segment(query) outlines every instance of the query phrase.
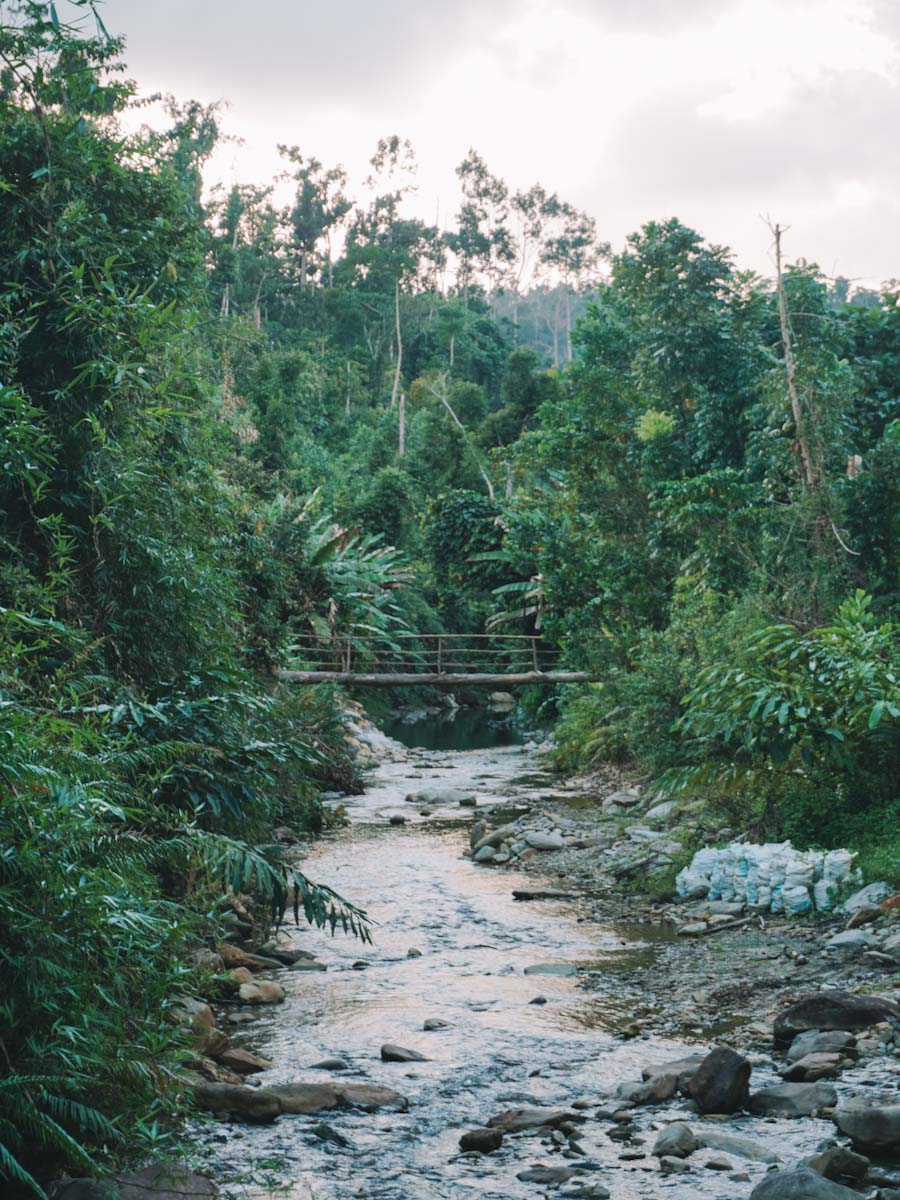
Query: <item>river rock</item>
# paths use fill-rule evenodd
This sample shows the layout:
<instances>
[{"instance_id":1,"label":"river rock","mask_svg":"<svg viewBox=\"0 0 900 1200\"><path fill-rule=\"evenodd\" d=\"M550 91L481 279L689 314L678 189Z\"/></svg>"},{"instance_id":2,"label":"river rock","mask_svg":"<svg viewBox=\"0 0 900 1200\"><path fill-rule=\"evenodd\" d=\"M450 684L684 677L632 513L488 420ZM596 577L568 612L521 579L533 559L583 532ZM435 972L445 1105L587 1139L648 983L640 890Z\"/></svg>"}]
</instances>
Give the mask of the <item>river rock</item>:
<instances>
[{"instance_id":1,"label":"river rock","mask_svg":"<svg viewBox=\"0 0 900 1200\"><path fill-rule=\"evenodd\" d=\"M495 848L499 847L506 839L514 836L515 832L515 828L509 824L484 833L475 843L472 847L473 854L477 855L479 851L486 847Z\"/></svg>"},{"instance_id":2,"label":"river rock","mask_svg":"<svg viewBox=\"0 0 900 1200\"><path fill-rule=\"evenodd\" d=\"M219 944L217 950L227 968L236 968L243 967L255 973L270 969L277 969L283 965L279 960L265 956L254 954L239 948L231 943L225 942Z\"/></svg>"},{"instance_id":3,"label":"river rock","mask_svg":"<svg viewBox=\"0 0 900 1200\"><path fill-rule=\"evenodd\" d=\"M831 1181L807 1167L800 1167L792 1170L770 1173L756 1186L750 1196L750 1200L860 1200L859 1193Z\"/></svg>"},{"instance_id":4,"label":"river rock","mask_svg":"<svg viewBox=\"0 0 900 1200\"><path fill-rule=\"evenodd\" d=\"M655 1075L645 1082L620 1084L616 1091L617 1097L635 1105L644 1105L661 1103L671 1099L676 1095L678 1088L678 1076L674 1073Z\"/></svg>"},{"instance_id":5,"label":"river rock","mask_svg":"<svg viewBox=\"0 0 900 1200\"><path fill-rule=\"evenodd\" d=\"M540 1164L517 1173L516 1177L519 1181L553 1185L568 1181L579 1173L576 1168L560 1167L547 1167Z\"/></svg>"},{"instance_id":6,"label":"river rock","mask_svg":"<svg viewBox=\"0 0 900 1200\"><path fill-rule=\"evenodd\" d=\"M844 1178L862 1180L870 1167L869 1159L842 1146L833 1146L805 1160L803 1164L832 1181Z\"/></svg>"},{"instance_id":7,"label":"river rock","mask_svg":"<svg viewBox=\"0 0 900 1200\"><path fill-rule=\"evenodd\" d=\"M497 857L497 852L492 846L486 845L473 854L473 860L477 863L489 863L494 861Z\"/></svg>"},{"instance_id":8,"label":"river rock","mask_svg":"<svg viewBox=\"0 0 900 1200\"><path fill-rule=\"evenodd\" d=\"M408 1099L392 1089L375 1085L337 1081L323 1083L297 1082L256 1090L270 1094L278 1100L284 1113L293 1114L304 1114L343 1108L357 1108L370 1112L381 1110L404 1111L408 1108Z\"/></svg>"},{"instance_id":9,"label":"river rock","mask_svg":"<svg viewBox=\"0 0 900 1200\"><path fill-rule=\"evenodd\" d=\"M562 835L557 830L549 833L540 831L533 831L525 834L524 839L528 846L534 849L542 851L556 851L563 849L564 843Z\"/></svg>"},{"instance_id":10,"label":"river rock","mask_svg":"<svg viewBox=\"0 0 900 1200\"><path fill-rule=\"evenodd\" d=\"M845 1067L851 1064L850 1060L835 1052L811 1053L791 1064L788 1068L781 1072L783 1078L787 1081L814 1082L820 1079L831 1078L836 1078Z\"/></svg>"},{"instance_id":11,"label":"river rock","mask_svg":"<svg viewBox=\"0 0 900 1200\"><path fill-rule=\"evenodd\" d=\"M423 1026L423 1031L436 1031L451 1027L450 1023L437 1018L429 1018L424 1021Z\"/></svg>"},{"instance_id":12,"label":"river rock","mask_svg":"<svg viewBox=\"0 0 900 1200\"><path fill-rule=\"evenodd\" d=\"M406 817L401 814L392 814L389 818L389 824L392 826L401 826L406 824Z\"/></svg>"},{"instance_id":13,"label":"river rock","mask_svg":"<svg viewBox=\"0 0 900 1200\"><path fill-rule=\"evenodd\" d=\"M841 907L841 911L847 914L852 914L861 909L876 907L890 895L891 890L886 882L880 881L866 886L851 895Z\"/></svg>"},{"instance_id":14,"label":"river rock","mask_svg":"<svg viewBox=\"0 0 900 1200\"><path fill-rule=\"evenodd\" d=\"M871 995L860 995L834 989L807 995L777 1015L774 1024L774 1040L781 1044L793 1040L796 1034L811 1030L857 1030L866 1028L883 1020L900 1018L900 1005L889 999Z\"/></svg>"},{"instance_id":15,"label":"river rock","mask_svg":"<svg viewBox=\"0 0 900 1200\"><path fill-rule=\"evenodd\" d=\"M678 1090L683 1094L687 1094L687 1089L691 1080L706 1057L705 1053L689 1056L666 1063L645 1067L642 1072L643 1078L648 1079L658 1075L669 1074L676 1074L678 1081Z\"/></svg>"},{"instance_id":16,"label":"river rock","mask_svg":"<svg viewBox=\"0 0 900 1200\"><path fill-rule=\"evenodd\" d=\"M275 1120L283 1111L281 1100L274 1089L248 1087L241 1085L202 1082L194 1086L194 1097L199 1107L205 1110L228 1115L237 1120L253 1123L267 1123Z\"/></svg>"},{"instance_id":17,"label":"river rock","mask_svg":"<svg viewBox=\"0 0 900 1200\"><path fill-rule=\"evenodd\" d=\"M243 1003L255 1005L282 1003L285 998L285 992L282 986L276 982L264 980L257 980L251 983L245 983L240 986L238 994Z\"/></svg>"},{"instance_id":18,"label":"river rock","mask_svg":"<svg viewBox=\"0 0 900 1200\"><path fill-rule=\"evenodd\" d=\"M383 1061L404 1063L429 1061L424 1055L412 1049L405 1048L394 1044L386 1043L381 1046L380 1054Z\"/></svg>"},{"instance_id":19,"label":"river rock","mask_svg":"<svg viewBox=\"0 0 900 1200\"><path fill-rule=\"evenodd\" d=\"M839 1130L851 1139L855 1147L876 1151L900 1152L900 1101L892 1103L872 1103L859 1096L844 1103L835 1111L834 1120Z\"/></svg>"},{"instance_id":20,"label":"river rock","mask_svg":"<svg viewBox=\"0 0 900 1200\"><path fill-rule=\"evenodd\" d=\"M369 1112L382 1111L405 1112L409 1106L408 1098L388 1087L364 1083L342 1082L336 1085L340 1106Z\"/></svg>"},{"instance_id":21,"label":"river rock","mask_svg":"<svg viewBox=\"0 0 900 1200\"><path fill-rule=\"evenodd\" d=\"M579 1122L584 1120L583 1116L566 1110L539 1107L515 1108L504 1111L491 1117L487 1123L488 1127L500 1129L504 1133L520 1132L525 1130L548 1127L556 1127L565 1122Z\"/></svg>"},{"instance_id":22,"label":"river rock","mask_svg":"<svg viewBox=\"0 0 900 1200\"><path fill-rule=\"evenodd\" d=\"M311 1065L310 1069L333 1071L348 1070L350 1065L344 1060L338 1057L330 1057L319 1061Z\"/></svg>"},{"instance_id":23,"label":"river rock","mask_svg":"<svg viewBox=\"0 0 900 1200\"><path fill-rule=\"evenodd\" d=\"M700 1142L691 1128L685 1122L676 1122L665 1127L659 1134L654 1144L652 1154L658 1158L671 1157L682 1159L687 1157L700 1147Z\"/></svg>"},{"instance_id":24,"label":"river rock","mask_svg":"<svg viewBox=\"0 0 900 1200\"><path fill-rule=\"evenodd\" d=\"M747 1107L752 1114L759 1116L780 1116L789 1118L813 1115L823 1108L833 1107L837 1102L837 1093L830 1084L818 1083L787 1083L764 1088L751 1095Z\"/></svg>"},{"instance_id":25,"label":"river rock","mask_svg":"<svg viewBox=\"0 0 900 1200\"><path fill-rule=\"evenodd\" d=\"M141 1169L117 1177L117 1200L203 1200L215 1198L219 1193L217 1188L210 1180L194 1171L185 1164L161 1162L152 1164Z\"/></svg>"},{"instance_id":26,"label":"river rock","mask_svg":"<svg viewBox=\"0 0 900 1200\"><path fill-rule=\"evenodd\" d=\"M667 1175L686 1173L691 1170L690 1164L683 1159L672 1155L661 1156L659 1166L662 1174Z\"/></svg>"},{"instance_id":27,"label":"river rock","mask_svg":"<svg viewBox=\"0 0 900 1200\"><path fill-rule=\"evenodd\" d=\"M791 1043L786 1055L789 1062L795 1062L809 1055L824 1053L838 1053L847 1058L856 1058L856 1037L847 1031L837 1030L822 1032L815 1030L810 1030L796 1036Z\"/></svg>"},{"instance_id":28,"label":"river rock","mask_svg":"<svg viewBox=\"0 0 900 1200\"><path fill-rule=\"evenodd\" d=\"M737 1135L716 1130L702 1129L698 1135L700 1145L704 1148L720 1151L762 1163L775 1164L781 1161L778 1155L764 1146L750 1139Z\"/></svg>"},{"instance_id":29,"label":"river rock","mask_svg":"<svg viewBox=\"0 0 900 1200\"><path fill-rule=\"evenodd\" d=\"M195 1048L203 1055L221 1060L223 1055L228 1051L229 1043L227 1035L215 1026L211 1027L204 1025L194 1031L193 1037Z\"/></svg>"},{"instance_id":30,"label":"river rock","mask_svg":"<svg viewBox=\"0 0 900 1200\"><path fill-rule=\"evenodd\" d=\"M492 1128L478 1128L465 1132L459 1139L459 1145L463 1151L477 1151L484 1154L492 1153L500 1148L503 1142L503 1133L500 1129Z\"/></svg>"},{"instance_id":31,"label":"river rock","mask_svg":"<svg viewBox=\"0 0 900 1200\"><path fill-rule=\"evenodd\" d=\"M850 954L870 949L878 945L878 939L872 934L862 929L856 928L842 931L832 936L825 944L824 950L834 953Z\"/></svg>"},{"instance_id":32,"label":"river rock","mask_svg":"<svg viewBox=\"0 0 900 1200\"><path fill-rule=\"evenodd\" d=\"M749 1093L751 1066L747 1059L728 1047L716 1046L705 1058L688 1084L688 1093L702 1113L732 1113L745 1106Z\"/></svg>"},{"instance_id":33,"label":"river rock","mask_svg":"<svg viewBox=\"0 0 900 1200\"><path fill-rule=\"evenodd\" d=\"M203 1028L212 1029L215 1025L215 1017L209 1005L203 1001L189 996L179 996L173 1000L169 1012L177 1023L188 1026L196 1032L202 1032Z\"/></svg>"},{"instance_id":34,"label":"river rock","mask_svg":"<svg viewBox=\"0 0 900 1200\"><path fill-rule=\"evenodd\" d=\"M469 835L470 848L473 852L483 837L488 831L488 827L486 822L482 820L478 820L472 825ZM407 801L414 798L407 796Z\"/></svg>"},{"instance_id":35,"label":"river rock","mask_svg":"<svg viewBox=\"0 0 900 1200\"><path fill-rule=\"evenodd\" d=\"M236 1048L230 1048L218 1056L219 1061L225 1066L239 1075L249 1075L269 1069L273 1066L272 1062L242 1049Z\"/></svg>"}]
</instances>

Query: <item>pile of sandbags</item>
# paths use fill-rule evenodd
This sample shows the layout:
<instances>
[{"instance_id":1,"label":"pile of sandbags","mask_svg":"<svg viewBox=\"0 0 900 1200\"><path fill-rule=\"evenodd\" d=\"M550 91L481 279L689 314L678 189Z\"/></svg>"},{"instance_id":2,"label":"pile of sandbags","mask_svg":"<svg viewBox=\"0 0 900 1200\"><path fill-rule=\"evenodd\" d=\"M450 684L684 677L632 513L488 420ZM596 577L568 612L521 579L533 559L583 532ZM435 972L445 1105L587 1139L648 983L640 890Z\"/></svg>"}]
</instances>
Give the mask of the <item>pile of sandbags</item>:
<instances>
[{"instance_id":1,"label":"pile of sandbags","mask_svg":"<svg viewBox=\"0 0 900 1200\"><path fill-rule=\"evenodd\" d=\"M859 881L859 872L853 869L854 854L846 850L818 851L799 851L787 842L755 845L736 842L722 849L704 849L697 852L690 865L682 870L675 879L679 896L744 903L751 909L798 914L812 910L825 911L832 909L842 887Z\"/></svg>"}]
</instances>

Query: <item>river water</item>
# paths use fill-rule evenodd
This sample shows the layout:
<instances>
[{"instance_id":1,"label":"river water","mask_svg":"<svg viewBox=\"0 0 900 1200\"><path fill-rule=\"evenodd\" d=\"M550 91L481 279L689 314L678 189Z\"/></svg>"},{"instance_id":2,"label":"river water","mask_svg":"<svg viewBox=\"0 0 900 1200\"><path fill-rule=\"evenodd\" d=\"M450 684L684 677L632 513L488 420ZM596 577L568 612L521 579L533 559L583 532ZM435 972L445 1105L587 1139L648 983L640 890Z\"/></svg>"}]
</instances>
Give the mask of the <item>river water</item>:
<instances>
[{"instance_id":1,"label":"river water","mask_svg":"<svg viewBox=\"0 0 900 1200\"><path fill-rule=\"evenodd\" d=\"M517 902L512 889L536 884L535 876L478 866L464 856L473 810L443 805L424 818L405 796L426 788L475 788L480 809L511 806L553 793L533 754L519 745L467 751L410 750L407 760L379 766L365 794L343 801L351 824L318 842L303 863L310 876L365 906L376 923L374 947L304 929L292 932L293 941L329 964L327 972L280 972L288 997L232 1039L272 1059L276 1066L259 1077L264 1084L333 1079L310 1065L332 1055L348 1062L346 1077L389 1086L409 1097L408 1113L329 1112L320 1116L284 1116L271 1126L215 1126L208 1144L218 1176L251 1167L270 1172L284 1192L251 1189L253 1196L286 1195L292 1200L500 1200L550 1195L543 1186L516 1180L517 1173L534 1164L588 1167L581 1181L607 1186L616 1200L662 1196L725 1199L749 1195L751 1184L695 1168L689 1177L663 1177L650 1153L654 1136L649 1123L681 1118L704 1124L683 1105L642 1111L636 1138L626 1143L608 1137L615 1124L589 1111L579 1139L585 1158L569 1158L537 1132L508 1136L500 1151L490 1156L460 1156L458 1136L504 1109L535 1104L567 1107L580 1097L597 1103L622 1080L639 1079L642 1066L677 1058L698 1047L644 1036L627 1040L617 1033L643 1010L638 986L618 978L622 967L653 969L652 927L603 925L581 918L573 901ZM819 1121L753 1123L730 1122L732 1132L751 1133L771 1144L788 1139L796 1153L811 1153L831 1126ZM421 1052L428 1062L382 1063L379 1048L389 1041ZM735 1169L759 1177L765 1167L735 1158ZM433 1017L448 1027L425 1033L422 1023ZM757 1086L772 1074L763 1066L753 1072ZM388 823L394 813L407 818L403 827ZM592 991L578 985L592 971Z\"/></svg>"}]
</instances>

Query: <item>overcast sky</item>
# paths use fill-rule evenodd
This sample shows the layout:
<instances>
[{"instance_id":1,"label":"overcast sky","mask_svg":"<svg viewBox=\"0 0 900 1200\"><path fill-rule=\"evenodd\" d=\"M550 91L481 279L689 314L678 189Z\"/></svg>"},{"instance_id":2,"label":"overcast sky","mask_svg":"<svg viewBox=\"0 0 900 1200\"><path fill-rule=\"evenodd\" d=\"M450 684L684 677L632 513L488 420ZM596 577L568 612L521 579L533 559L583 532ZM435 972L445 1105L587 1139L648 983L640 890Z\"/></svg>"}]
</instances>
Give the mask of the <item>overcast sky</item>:
<instances>
[{"instance_id":1,"label":"overcast sky","mask_svg":"<svg viewBox=\"0 0 900 1200\"><path fill-rule=\"evenodd\" d=\"M378 137L395 132L412 140L419 158L418 215L445 222L457 206L454 167L472 145L515 188L538 181L596 217L600 234L618 247L643 221L675 215L713 240L733 246L740 265L769 270L769 239L761 213L791 226L785 250L867 284L900 275L900 0L330 0L108 0L102 9L109 31L126 35L128 68L143 92L171 91L180 97L230 101L226 125L244 144L222 146L213 162L213 175L227 182L266 181L281 166L274 145L283 141L361 178Z\"/></svg>"}]
</instances>

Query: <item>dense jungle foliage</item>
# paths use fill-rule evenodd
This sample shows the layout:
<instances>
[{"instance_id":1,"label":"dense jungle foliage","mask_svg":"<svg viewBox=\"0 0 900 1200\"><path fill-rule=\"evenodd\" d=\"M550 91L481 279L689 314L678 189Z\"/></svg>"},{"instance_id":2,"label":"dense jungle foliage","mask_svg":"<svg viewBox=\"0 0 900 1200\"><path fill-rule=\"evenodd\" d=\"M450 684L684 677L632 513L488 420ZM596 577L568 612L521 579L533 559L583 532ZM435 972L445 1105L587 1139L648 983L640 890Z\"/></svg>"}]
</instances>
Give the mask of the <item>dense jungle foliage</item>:
<instances>
[{"instance_id":1,"label":"dense jungle foliage","mask_svg":"<svg viewBox=\"0 0 900 1200\"><path fill-rule=\"evenodd\" d=\"M560 767L629 759L668 789L695 789L764 835L873 849L868 860L897 879L900 854L897 535L900 480L900 302L896 289L852 295L802 260L784 270L782 294L674 219L646 224L612 257L590 218L540 186L512 193L473 150L458 169L463 199L452 229L440 231L406 215L416 167L411 146L394 136L377 145L365 201L351 198L345 171L286 146L282 179L207 193L202 170L220 135L218 109L168 99L169 128L126 133L136 93L90 0L78 27L61 25L52 3L0 3L0 1002L0 1180L27 1196L64 1165L84 1170L169 1143L182 1102L176 1071L188 1048L166 1012L196 977L190 951L221 936L231 888L281 909L295 886L310 921L366 927L358 911L285 864L272 844L273 827L318 828L321 789L354 783L340 695L283 689L273 668L327 654L340 635L364 663L373 634L538 630L598 683L526 698L557 724Z\"/></svg>"}]
</instances>

